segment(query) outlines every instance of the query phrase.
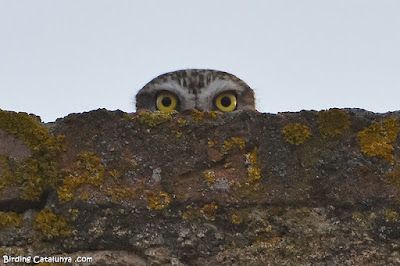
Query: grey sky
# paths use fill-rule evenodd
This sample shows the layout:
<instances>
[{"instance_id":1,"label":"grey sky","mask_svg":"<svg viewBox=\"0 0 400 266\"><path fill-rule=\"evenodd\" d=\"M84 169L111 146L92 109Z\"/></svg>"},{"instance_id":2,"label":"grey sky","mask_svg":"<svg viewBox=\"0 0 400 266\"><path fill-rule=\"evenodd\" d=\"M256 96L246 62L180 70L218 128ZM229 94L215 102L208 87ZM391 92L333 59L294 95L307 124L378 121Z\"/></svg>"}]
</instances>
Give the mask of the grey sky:
<instances>
[{"instance_id":1,"label":"grey sky","mask_svg":"<svg viewBox=\"0 0 400 266\"><path fill-rule=\"evenodd\" d=\"M0 0L0 108L6 110L23 111L41 116L44 121L53 121L70 113L87 111L98 108L119 109L128 112L135 111L132 100L136 92L155 76L170 71L187 68L207 68L223 70L234 74L248 83L256 92L258 111L271 113L337 107L356 107L378 112L400 110L400 0L313 0L237 1L229 0L175 1L70 0L66 1L42 0Z\"/></svg>"}]
</instances>

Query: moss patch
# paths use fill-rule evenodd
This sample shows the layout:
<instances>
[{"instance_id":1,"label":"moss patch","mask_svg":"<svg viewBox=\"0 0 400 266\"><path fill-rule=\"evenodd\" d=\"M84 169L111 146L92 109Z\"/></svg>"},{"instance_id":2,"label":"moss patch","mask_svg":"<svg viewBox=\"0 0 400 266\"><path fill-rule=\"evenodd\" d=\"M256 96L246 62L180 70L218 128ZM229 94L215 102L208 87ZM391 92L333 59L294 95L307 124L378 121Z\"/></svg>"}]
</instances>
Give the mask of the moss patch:
<instances>
[{"instance_id":1,"label":"moss patch","mask_svg":"<svg viewBox=\"0 0 400 266\"><path fill-rule=\"evenodd\" d=\"M284 139L289 143L298 146L298 145L302 145L306 140L310 138L311 134L311 131L308 126L298 123L294 123L296 124L289 124L284 127L282 131Z\"/></svg>"},{"instance_id":2,"label":"moss patch","mask_svg":"<svg viewBox=\"0 0 400 266\"><path fill-rule=\"evenodd\" d=\"M50 240L55 238L62 237L67 237L71 235L72 231L69 225L65 216L58 216L48 209L44 209L35 216L33 225L35 229L41 233L45 238Z\"/></svg>"},{"instance_id":3,"label":"moss patch","mask_svg":"<svg viewBox=\"0 0 400 266\"><path fill-rule=\"evenodd\" d=\"M341 135L345 130L349 128L351 124L350 117L347 113L342 110L336 108L332 108L334 109L320 111L317 116L318 120L317 121L319 130L321 134L324 138L329 137L337 137Z\"/></svg>"},{"instance_id":4,"label":"moss patch","mask_svg":"<svg viewBox=\"0 0 400 266\"><path fill-rule=\"evenodd\" d=\"M40 125L36 118L25 113L8 112L0 110L0 128L22 140L31 150L31 156L23 160L18 162L11 158L7 158L7 160L2 160L2 167L6 169L4 173L0 178L0 188L7 186L18 186L22 188L21 198L34 201L39 200L44 191L51 188L55 188L58 184L58 163L56 159L59 153L65 149L64 144L64 136L53 137L48 134L47 129Z\"/></svg>"},{"instance_id":5,"label":"moss patch","mask_svg":"<svg viewBox=\"0 0 400 266\"><path fill-rule=\"evenodd\" d=\"M399 126L396 118L391 119L386 119L381 122L383 123L378 122L366 128L358 133L359 142L363 153L369 156L376 156L382 159L387 162L394 163L394 157L392 153L394 149L391 143L395 141L397 137L399 130Z\"/></svg>"},{"instance_id":6,"label":"moss patch","mask_svg":"<svg viewBox=\"0 0 400 266\"><path fill-rule=\"evenodd\" d=\"M14 212L0 212L0 230L5 228L14 227L21 227L23 218L22 214L18 214Z\"/></svg>"}]
</instances>

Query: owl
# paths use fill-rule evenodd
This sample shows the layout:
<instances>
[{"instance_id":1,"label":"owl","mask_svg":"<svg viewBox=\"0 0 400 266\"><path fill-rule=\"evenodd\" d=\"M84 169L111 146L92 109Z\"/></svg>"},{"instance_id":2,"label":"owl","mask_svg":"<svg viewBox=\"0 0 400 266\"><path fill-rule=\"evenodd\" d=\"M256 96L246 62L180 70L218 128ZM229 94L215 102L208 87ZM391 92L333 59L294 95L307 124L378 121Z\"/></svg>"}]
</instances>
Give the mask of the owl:
<instances>
[{"instance_id":1,"label":"owl","mask_svg":"<svg viewBox=\"0 0 400 266\"><path fill-rule=\"evenodd\" d=\"M228 112L238 110L255 110L255 103L254 92L245 82L233 75L225 72L215 70L203 69L188 69L184 70L180 70L163 74L153 79L142 88L136 95L136 107L137 111L144 110L169 112L174 110L178 112L189 109L195 109L201 111L217 111Z\"/></svg>"}]
</instances>

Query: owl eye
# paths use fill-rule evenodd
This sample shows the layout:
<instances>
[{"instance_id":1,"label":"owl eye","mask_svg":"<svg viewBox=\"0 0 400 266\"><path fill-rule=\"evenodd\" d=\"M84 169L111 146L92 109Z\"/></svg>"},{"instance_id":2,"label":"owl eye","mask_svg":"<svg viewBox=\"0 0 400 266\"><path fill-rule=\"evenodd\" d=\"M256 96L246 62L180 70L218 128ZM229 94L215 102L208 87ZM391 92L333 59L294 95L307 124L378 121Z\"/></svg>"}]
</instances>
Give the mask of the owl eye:
<instances>
[{"instance_id":1,"label":"owl eye","mask_svg":"<svg viewBox=\"0 0 400 266\"><path fill-rule=\"evenodd\" d=\"M156 106L159 111L167 112L170 111L176 110L176 109L178 102L177 98L174 94L166 92L165 92L158 95L156 101Z\"/></svg>"},{"instance_id":2,"label":"owl eye","mask_svg":"<svg viewBox=\"0 0 400 266\"><path fill-rule=\"evenodd\" d=\"M233 111L236 109L237 101L236 96L232 93L221 93L216 99L215 104L220 111L227 112Z\"/></svg>"}]
</instances>

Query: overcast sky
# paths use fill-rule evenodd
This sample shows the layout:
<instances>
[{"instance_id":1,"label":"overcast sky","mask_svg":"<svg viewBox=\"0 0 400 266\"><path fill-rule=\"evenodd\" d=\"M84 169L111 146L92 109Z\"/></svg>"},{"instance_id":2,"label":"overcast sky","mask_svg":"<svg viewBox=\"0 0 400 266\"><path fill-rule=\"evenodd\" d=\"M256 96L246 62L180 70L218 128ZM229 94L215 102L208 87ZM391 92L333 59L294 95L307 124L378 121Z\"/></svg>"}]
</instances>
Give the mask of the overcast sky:
<instances>
[{"instance_id":1,"label":"overcast sky","mask_svg":"<svg viewBox=\"0 0 400 266\"><path fill-rule=\"evenodd\" d=\"M210 68L229 72L244 80L255 90L257 109L262 112L276 113L285 111L318 110L334 107L347 107L362 108L377 112L400 110L400 0L394 0L263 0L205 0L199 1L179 0L137 0L83 0L56 1L52 0L0 0L0 109L34 113L47 122L67 115L102 108L134 112L133 99L137 91L155 76L173 70L189 68Z\"/></svg>"}]
</instances>

